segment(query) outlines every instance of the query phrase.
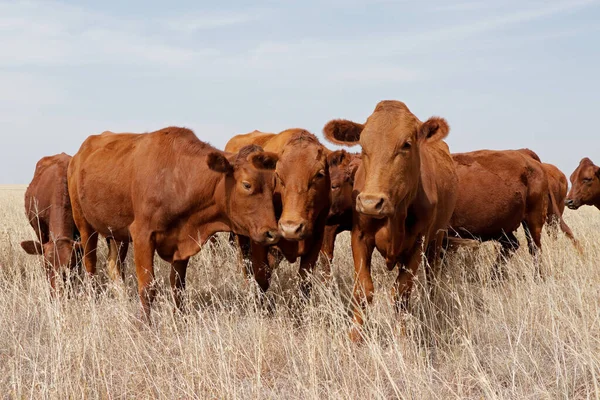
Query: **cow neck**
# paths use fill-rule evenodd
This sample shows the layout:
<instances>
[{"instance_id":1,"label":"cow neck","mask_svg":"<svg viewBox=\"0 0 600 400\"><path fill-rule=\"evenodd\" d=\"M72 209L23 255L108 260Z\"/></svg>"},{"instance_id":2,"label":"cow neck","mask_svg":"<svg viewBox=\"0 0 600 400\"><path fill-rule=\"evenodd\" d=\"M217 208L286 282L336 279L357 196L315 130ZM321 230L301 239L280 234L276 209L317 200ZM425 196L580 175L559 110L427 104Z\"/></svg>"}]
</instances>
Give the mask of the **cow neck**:
<instances>
[{"instance_id":1,"label":"cow neck","mask_svg":"<svg viewBox=\"0 0 600 400\"><path fill-rule=\"evenodd\" d=\"M76 230L72 215L71 205L66 183L64 181L64 185L60 185L54 194L54 201L51 207L49 222L49 230L51 234L50 240L61 238L75 239L74 234Z\"/></svg>"},{"instance_id":2,"label":"cow neck","mask_svg":"<svg viewBox=\"0 0 600 400\"><path fill-rule=\"evenodd\" d=\"M219 232L229 232L233 231L233 225L229 216L231 215L231 208L228 200L230 199L232 188L227 188L227 178L225 174L221 174L212 192L212 196L213 200L212 204L207 207L205 211L207 214L205 220L206 225L205 229L207 237L202 240L206 240L213 234Z\"/></svg>"}]
</instances>

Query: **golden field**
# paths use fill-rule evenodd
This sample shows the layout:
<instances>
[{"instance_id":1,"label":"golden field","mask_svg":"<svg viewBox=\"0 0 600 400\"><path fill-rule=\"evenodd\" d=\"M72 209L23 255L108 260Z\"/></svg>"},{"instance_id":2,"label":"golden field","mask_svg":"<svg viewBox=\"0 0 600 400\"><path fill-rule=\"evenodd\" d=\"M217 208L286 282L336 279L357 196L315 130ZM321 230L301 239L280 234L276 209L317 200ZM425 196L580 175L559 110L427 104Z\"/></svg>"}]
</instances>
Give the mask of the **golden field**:
<instances>
[{"instance_id":1,"label":"golden field","mask_svg":"<svg viewBox=\"0 0 600 400\"><path fill-rule=\"evenodd\" d=\"M507 264L509 278L498 285L490 280L490 268L497 250L489 242L476 251L464 249L447 258L441 282L432 301L418 282L413 295L410 315L396 316L388 291L397 272L388 272L379 256L374 258L376 296L365 326L366 344L357 346L348 339L353 264L347 232L337 239L333 284L326 287L316 275L312 301L300 306L295 279L296 265L282 264L275 273L267 296L274 306L268 311L257 302L255 285L246 283L236 265L236 255L225 234L192 259L188 272L187 315L174 314L168 282L169 265L157 260L159 295L153 309L153 325L138 322L138 301L131 249L124 288L108 283L104 275L105 245L99 252L99 267L103 290L92 289L88 279L78 279L76 270L71 290L52 301L40 257L27 256L19 246L20 241L35 237L24 215L22 186L0 187L0 394L4 398L274 398L297 399L319 398L502 399L580 399L600 397L600 211L587 207L575 212L566 210L565 217L585 251L581 256L562 233L555 238L546 231L543 240L542 270L546 277L541 281L533 279L533 264L521 231L521 248Z\"/></svg>"}]
</instances>

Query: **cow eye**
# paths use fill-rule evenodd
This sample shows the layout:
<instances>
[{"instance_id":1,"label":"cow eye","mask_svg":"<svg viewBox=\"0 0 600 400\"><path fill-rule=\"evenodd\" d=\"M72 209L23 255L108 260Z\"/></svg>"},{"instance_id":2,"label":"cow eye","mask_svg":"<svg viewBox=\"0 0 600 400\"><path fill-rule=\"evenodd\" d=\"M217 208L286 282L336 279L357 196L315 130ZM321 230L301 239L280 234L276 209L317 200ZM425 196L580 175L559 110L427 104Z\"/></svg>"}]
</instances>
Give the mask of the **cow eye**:
<instances>
[{"instance_id":1,"label":"cow eye","mask_svg":"<svg viewBox=\"0 0 600 400\"><path fill-rule=\"evenodd\" d=\"M339 188L341 186L338 184L332 184L331 187L332 190L335 190Z\"/></svg>"},{"instance_id":2,"label":"cow eye","mask_svg":"<svg viewBox=\"0 0 600 400\"><path fill-rule=\"evenodd\" d=\"M245 188L243 189L249 190L253 187L252 186L249 182L245 181L244 182L243 180L242 185Z\"/></svg>"},{"instance_id":3,"label":"cow eye","mask_svg":"<svg viewBox=\"0 0 600 400\"><path fill-rule=\"evenodd\" d=\"M406 143L405 141L401 147L402 150L409 150L412 146L411 142L407 141Z\"/></svg>"},{"instance_id":4,"label":"cow eye","mask_svg":"<svg viewBox=\"0 0 600 400\"><path fill-rule=\"evenodd\" d=\"M585 183L589 183L593 180L590 178L584 178L583 181Z\"/></svg>"},{"instance_id":5,"label":"cow eye","mask_svg":"<svg viewBox=\"0 0 600 400\"><path fill-rule=\"evenodd\" d=\"M320 170L320 172L319 170L315 176L317 178L323 178L325 176L325 172L324 170Z\"/></svg>"}]
</instances>

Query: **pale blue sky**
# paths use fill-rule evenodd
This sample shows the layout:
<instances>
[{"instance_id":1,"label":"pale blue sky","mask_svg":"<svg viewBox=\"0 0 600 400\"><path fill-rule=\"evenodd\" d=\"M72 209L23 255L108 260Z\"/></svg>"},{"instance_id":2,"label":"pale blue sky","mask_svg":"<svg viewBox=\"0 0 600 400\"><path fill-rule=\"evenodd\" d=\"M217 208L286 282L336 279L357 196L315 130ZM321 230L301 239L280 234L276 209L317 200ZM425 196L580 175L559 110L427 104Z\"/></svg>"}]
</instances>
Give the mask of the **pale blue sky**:
<instances>
[{"instance_id":1,"label":"pale blue sky","mask_svg":"<svg viewBox=\"0 0 600 400\"><path fill-rule=\"evenodd\" d=\"M222 148L231 135L253 130L276 131L291 127L303 127L321 136L322 126L333 117L363 121L381 99L402 99L422 121L432 115L444 116L452 126L448 142L453 152L490 148L497 149L529 147L569 175L584 155L600 163L600 130L595 125L600 107L600 3L592 0L506 1L477 1L309 0L305 1L242 2L154 1L0 2L0 183L29 183L38 158L63 151L74 154L86 136L106 130L142 132L179 124L193 129L200 138Z\"/></svg>"}]
</instances>

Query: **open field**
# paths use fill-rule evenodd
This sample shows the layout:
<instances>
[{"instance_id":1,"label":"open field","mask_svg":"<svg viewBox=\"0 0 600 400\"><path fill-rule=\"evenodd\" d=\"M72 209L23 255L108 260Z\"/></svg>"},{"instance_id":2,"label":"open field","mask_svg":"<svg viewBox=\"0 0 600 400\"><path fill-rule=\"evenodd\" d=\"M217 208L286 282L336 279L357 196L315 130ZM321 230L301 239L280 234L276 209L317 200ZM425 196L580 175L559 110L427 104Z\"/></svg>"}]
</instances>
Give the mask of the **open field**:
<instances>
[{"instance_id":1,"label":"open field","mask_svg":"<svg viewBox=\"0 0 600 400\"><path fill-rule=\"evenodd\" d=\"M254 286L246 284L236 266L234 250L228 245L225 234L192 259L188 274L188 315L173 315L168 284L168 265L158 262L159 295L153 311L153 327L138 323L138 302L131 250L125 290L112 286L95 295L86 280L74 282L72 294L52 301L40 258L25 255L18 243L34 236L23 213L23 187L0 187L0 394L9 398L328 398L511 399L600 398L600 211L587 207L575 212L566 210L565 219L585 248L582 257L561 233L556 239L544 232L542 266L546 279L540 282L533 279L533 264L520 231L521 248L507 266L510 279L496 286L488 277L495 254L494 245L486 244L472 254L464 250L450 258L433 302L421 287L413 293L411 314L399 319L389 301L389 289L397 272L387 272L381 258L375 257L376 298L368 316L365 345L358 346L348 341L350 296L353 266L347 232L337 240L333 287L325 287L318 279L311 303L299 308L295 277L296 266L283 263L275 273L268 296L276 306L269 313L257 304ZM99 259L102 264L107 253L101 249Z\"/></svg>"}]
</instances>

